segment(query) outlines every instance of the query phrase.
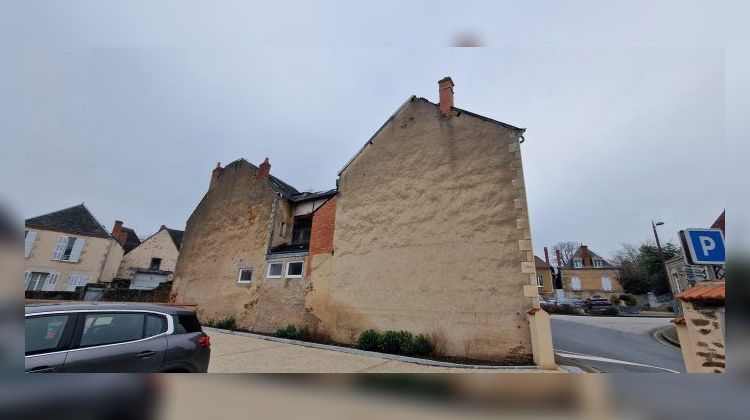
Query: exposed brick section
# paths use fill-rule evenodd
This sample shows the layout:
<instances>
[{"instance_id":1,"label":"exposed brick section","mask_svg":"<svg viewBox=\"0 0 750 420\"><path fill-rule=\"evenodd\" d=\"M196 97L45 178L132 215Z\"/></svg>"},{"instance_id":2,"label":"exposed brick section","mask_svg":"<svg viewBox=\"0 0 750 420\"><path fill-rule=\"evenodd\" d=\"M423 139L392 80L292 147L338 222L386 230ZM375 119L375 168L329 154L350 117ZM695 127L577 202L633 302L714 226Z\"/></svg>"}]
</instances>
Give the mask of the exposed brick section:
<instances>
[{"instance_id":1,"label":"exposed brick section","mask_svg":"<svg viewBox=\"0 0 750 420\"><path fill-rule=\"evenodd\" d=\"M124 237L122 229L123 225L123 221L116 220L113 227L111 234L114 239L117 240L120 245L124 245Z\"/></svg>"},{"instance_id":2,"label":"exposed brick section","mask_svg":"<svg viewBox=\"0 0 750 420\"><path fill-rule=\"evenodd\" d=\"M334 196L316 211L313 215L309 248L309 254L306 272L308 277L311 273L312 267L312 260L314 255L333 252L333 246L335 223L336 204L337 198Z\"/></svg>"},{"instance_id":3,"label":"exposed brick section","mask_svg":"<svg viewBox=\"0 0 750 420\"><path fill-rule=\"evenodd\" d=\"M450 77L446 77L438 81L439 87L439 109L442 115L447 118L453 116L454 96L454 90L453 92L454 83Z\"/></svg>"}]
</instances>

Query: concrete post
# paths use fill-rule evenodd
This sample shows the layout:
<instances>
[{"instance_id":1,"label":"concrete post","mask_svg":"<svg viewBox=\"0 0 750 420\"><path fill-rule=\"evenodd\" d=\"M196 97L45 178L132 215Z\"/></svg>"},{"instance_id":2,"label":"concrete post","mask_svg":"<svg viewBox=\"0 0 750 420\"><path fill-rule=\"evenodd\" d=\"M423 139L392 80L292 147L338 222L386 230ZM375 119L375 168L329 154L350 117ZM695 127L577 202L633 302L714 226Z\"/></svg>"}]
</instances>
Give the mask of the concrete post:
<instances>
[{"instance_id":1,"label":"concrete post","mask_svg":"<svg viewBox=\"0 0 750 420\"><path fill-rule=\"evenodd\" d=\"M531 334L533 357L534 363L541 369L556 369L551 332L550 315L540 308L534 308L528 312Z\"/></svg>"}]
</instances>

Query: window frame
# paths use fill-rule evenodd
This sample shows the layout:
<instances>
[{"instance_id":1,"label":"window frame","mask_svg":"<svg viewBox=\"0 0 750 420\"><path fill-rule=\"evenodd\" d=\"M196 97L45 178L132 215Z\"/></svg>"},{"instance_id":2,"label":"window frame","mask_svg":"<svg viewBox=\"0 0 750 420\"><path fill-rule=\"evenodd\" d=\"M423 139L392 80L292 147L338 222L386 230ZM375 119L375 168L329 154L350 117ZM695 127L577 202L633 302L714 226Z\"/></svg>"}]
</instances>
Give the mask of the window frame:
<instances>
[{"instance_id":1,"label":"window frame","mask_svg":"<svg viewBox=\"0 0 750 420\"><path fill-rule=\"evenodd\" d=\"M240 284L250 284L252 281L253 268L251 267L247 267L245 268L239 268L238 270L237 283ZM248 280L242 280L242 275L243 271L247 271L249 270L250 272L250 279Z\"/></svg>"},{"instance_id":2,"label":"window frame","mask_svg":"<svg viewBox=\"0 0 750 420\"><path fill-rule=\"evenodd\" d=\"M580 277L576 276L572 276L574 277L571 277L570 285L571 291L581 291L582 289L582 283ZM574 287L574 283L577 283L578 287Z\"/></svg>"},{"instance_id":3,"label":"window frame","mask_svg":"<svg viewBox=\"0 0 750 420\"><path fill-rule=\"evenodd\" d=\"M268 265L267 269L266 278L275 279L282 278L285 272L285 263L283 262L269 262ZM279 275L271 275L271 266L273 265L281 265L281 271Z\"/></svg>"},{"instance_id":4,"label":"window frame","mask_svg":"<svg viewBox=\"0 0 750 420\"><path fill-rule=\"evenodd\" d=\"M583 268L583 261L581 260L575 259L577 260L573 260L573 264L574 268L578 269Z\"/></svg>"},{"instance_id":5,"label":"window frame","mask_svg":"<svg viewBox=\"0 0 750 420\"><path fill-rule=\"evenodd\" d=\"M303 261L290 261L286 263L286 270L284 270L285 278L302 278L304 275L305 262ZM289 274L289 269L292 264L302 264L302 267L299 275L293 275Z\"/></svg>"},{"instance_id":6,"label":"window frame","mask_svg":"<svg viewBox=\"0 0 750 420\"><path fill-rule=\"evenodd\" d=\"M593 262L594 267L597 268L602 268L604 267L603 260L598 259L594 259Z\"/></svg>"},{"instance_id":7,"label":"window frame","mask_svg":"<svg viewBox=\"0 0 750 420\"><path fill-rule=\"evenodd\" d=\"M161 265L163 261L163 259L158 257L152 257L149 264L149 270L161 270ZM154 262L158 260L158 264L156 264L156 268L154 268Z\"/></svg>"},{"instance_id":8,"label":"window frame","mask_svg":"<svg viewBox=\"0 0 750 420\"><path fill-rule=\"evenodd\" d=\"M66 324L63 328L59 342L55 348L34 351L32 352L25 352L25 357L31 357L66 351L70 346L74 330L77 323L77 314L73 312L60 312L56 313L43 313L26 315L24 319L24 327L26 319L33 318L63 316L68 317Z\"/></svg>"},{"instance_id":9,"label":"window frame","mask_svg":"<svg viewBox=\"0 0 750 420\"><path fill-rule=\"evenodd\" d=\"M537 286L537 287L541 288L544 287L544 283L543 276L538 274L536 278Z\"/></svg>"},{"instance_id":10,"label":"window frame","mask_svg":"<svg viewBox=\"0 0 750 420\"><path fill-rule=\"evenodd\" d=\"M612 282L611 277L607 276L601 276L601 280L602 290L608 292L614 291L613 283ZM609 287L605 289L605 278L607 282Z\"/></svg>"}]
</instances>

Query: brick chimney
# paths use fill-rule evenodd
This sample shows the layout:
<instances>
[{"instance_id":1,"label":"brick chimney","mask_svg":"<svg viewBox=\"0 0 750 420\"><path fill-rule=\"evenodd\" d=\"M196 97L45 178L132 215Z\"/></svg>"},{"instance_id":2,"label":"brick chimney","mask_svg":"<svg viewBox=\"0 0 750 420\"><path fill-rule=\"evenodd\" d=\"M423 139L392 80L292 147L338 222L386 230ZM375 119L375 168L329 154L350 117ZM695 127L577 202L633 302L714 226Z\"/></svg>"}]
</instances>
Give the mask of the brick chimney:
<instances>
[{"instance_id":1,"label":"brick chimney","mask_svg":"<svg viewBox=\"0 0 750 420\"><path fill-rule=\"evenodd\" d=\"M557 265L558 269L561 268L562 263L562 259L561 250L557 248L556 253L557 261Z\"/></svg>"},{"instance_id":2,"label":"brick chimney","mask_svg":"<svg viewBox=\"0 0 750 420\"><path fill-rule=\"evenodd\" d=\"M581 245L581 249L582 261L583 266L590 266L592 265L589 252L588 247L587 245Z\"/></svg>"},{"instance_id":3,"label":"brick chimney","mask_svg":"<svg viewBox=\"0 0 750 420\"><path fill-rule=\"evenodd\" d=\"M256 174L256 179L260 180L264 180L268 178L270 171L271 166L269 162L269 158L267 157L266 157L263 163L260 164L258 170Z\"/></svg>"},{"instance_id":4,"label":"brick chimney","mask_svg":"<svg viewBox=\"0 0 750 420\"><path fill-rule=\"evenodd\" d=\"M122 221L118 220L116 220L113 227L111 234L122 246L124 243L124 235L122 231L123 223Z\"/></svg>"},{"instance_id":5,"label":"brick chimney","mask_svg":"<svg viewBox=\"0 0 750 420\"><path fill-rule=\"evenodd\" d=\"M161 230L159 231L163 230L167 228L165 225L161 225L159 230Z\"/></svg>"},{"instance_id":6,"label":"brick chimney","mask_svg":"<svg viewBox=\"0 0 750 420\"><path fill-rule=\"evenodd\" d=\"M548 248L546 247L544 247L544 251L545 261L549 266L550 264Z\"/></svg>"},{"instance_id":7,"label":"brick chimney","mask_svg":"<svg viewBox=\"0 0 750 420\"><path fill-rule=\"evenodd\" d=\"M453 87L455 86L452 80L448 75L442 79L438 81L439 89L439 108L440 112L444 117L448 118L453 115L454 98L454 94Z\"/></svg>"},{"instance_id":8,"label":"brick chimney","mask_svg":"<svg viewBox=\"0 0 750 420\"><path fill-rule=\"evenodd\" d=\"M217 162L217 166L216 167L212 172L211 181L210 180L209 190L211 190L216 184L218 180L218 178L221 174L223 172L223 168L220 166L220 162Z\"/></svg>"}]
</instances>

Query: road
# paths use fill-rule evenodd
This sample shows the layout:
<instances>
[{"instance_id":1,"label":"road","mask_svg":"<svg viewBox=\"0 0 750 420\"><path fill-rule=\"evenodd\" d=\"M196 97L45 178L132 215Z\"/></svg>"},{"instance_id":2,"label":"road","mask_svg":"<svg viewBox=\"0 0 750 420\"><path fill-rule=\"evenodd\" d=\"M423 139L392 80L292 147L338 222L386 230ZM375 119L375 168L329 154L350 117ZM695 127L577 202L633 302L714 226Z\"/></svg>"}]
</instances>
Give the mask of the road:
<instances>
[{"instance_id":1,"label":"road","mask_svg":"<svg viewBox=\"0 0 750 420\"><path fill-rule=\"evenodd\" d=\"M661 372L684 372L685 368L680 349L659 341L653 337L653 332L657 329L669 326L669 318L613 317L552 315L552 328L553 342L556 354L596 370L609 373L642 372L656 373Z\"/></svg>"}]
</instances>

